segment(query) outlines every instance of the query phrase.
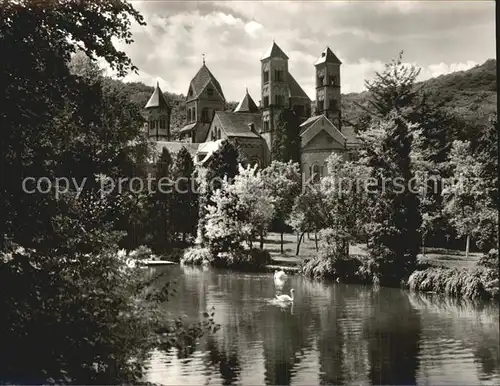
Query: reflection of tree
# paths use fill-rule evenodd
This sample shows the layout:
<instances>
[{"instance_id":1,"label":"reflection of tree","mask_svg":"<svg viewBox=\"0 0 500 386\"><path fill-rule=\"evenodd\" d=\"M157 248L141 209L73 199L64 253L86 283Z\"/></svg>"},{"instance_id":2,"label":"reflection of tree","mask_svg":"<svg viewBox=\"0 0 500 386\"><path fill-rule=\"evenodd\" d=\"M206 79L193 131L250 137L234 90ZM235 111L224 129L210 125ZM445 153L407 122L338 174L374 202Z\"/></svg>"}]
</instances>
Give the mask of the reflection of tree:
<instances>
[{"instance_id":1,"label":"reflection of tree","mask_svg":"<svg viewBox=\"0 0 500 386\"><path fill-rule=\"evenodd\" d=\"M411 304L425 316L424 321L425 336L428 341L434 341L440 339L446 339L454 341L466 348L470 349L480 366L479 378L487 379L500 372L500 351L498 347L499 333L498 305L491 303L477 303L464 300L439 297L410 293L409 298ZM450 355L446 346L427 344L425 355L431 355L435 357L445 357Z\"/></svg>"},{"instance_id":2,"label":"reflection of tree","mask_svg":"<svg viewBox=\"0 0 500 386\"><path fill-rule=\"evenodd\" d=\"M212 365L218 366L219 372L223 380L223 385L230 385L236 382L241 371L240 361L236 352L232 351L228 354L223 350L219 350L216 343L210 335L207 339L207 345L208 357Z\"/></svg>"},{"instance_id":3,"label":"reflection of tree","mask_svg":"<svg viewBox=\"0 0 500 386\"><path fill-rule=\"evenodd\" d=\"M290 385L292 377L292 371L296 364L300 362L297 353L304 347L305 339L304 328L308 328L302 324L300 319L292 315L288 312L283 312L277 307L267 307L262 316L264 324L266 327L263 331L263 343L265 363L265 378L266 384L277 385Z\"/></svg>"},{"instance_id":4,"label":"reflection of tree","mask_svg":"<svg viewBox=\"0 0 500 386\"><path fill-rule=\"evenodd\" d=\"M421 324L420 316L411 305L406 294L402 291L393 290L379 291L380 297L375 296L373 300L374 304L371 315L365 321L364 333L368 343L370 366L369 376L372 384L400 384L409 385L416 384L416 375L418 367L418 357L420 346Z\"/></svg>"},{"instance_id":5,"label":"reflection of tree","mask_svg":"<svg viewBox=\"0 0 500 386\"><path fill-rule=\"evenodd\" d=\"M324 310L327 316L328 324L322 328L318 338L318 343L320 370L320 379L322 385L331 384L340 384L344 382L343 373L343 367L344 363L343 352L343 332L340 327L339 320L336 309L332 307L329 307Z\"/></svg>"}]
</instances>

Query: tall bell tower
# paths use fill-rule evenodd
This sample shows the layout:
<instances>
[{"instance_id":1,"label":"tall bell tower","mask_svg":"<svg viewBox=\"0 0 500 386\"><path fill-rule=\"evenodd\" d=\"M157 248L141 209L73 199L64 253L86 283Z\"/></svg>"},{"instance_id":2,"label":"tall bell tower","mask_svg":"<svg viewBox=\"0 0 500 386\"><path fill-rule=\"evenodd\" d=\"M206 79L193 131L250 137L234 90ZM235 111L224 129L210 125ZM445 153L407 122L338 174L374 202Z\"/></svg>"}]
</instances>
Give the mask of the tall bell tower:
<instances>
[{"instance_id":1,"label":"tall bell tower","mask_svg":"<svg viewBox=\"0 0 500 386\"><path fill-rule=\"evenodd\" d=\"M316 73L316 114L325 114L340 131L341 129L341 85L340 70L341 62L327 46L315 63Z\"/></svg>"},{"instance_id":2,"label":"tall bell tower","mask_svg":"<svg viewBox=\"0 0 500 386\"><path fill-rule=\"evenodd\" d=\"M288 73L288 57L274 41L272 45L261 58L261 104L263 124L262 123L263 132L273 132L276 120L282 110L288 108L289 96L289 90L287 81Z\"/></svg>"}]
</instances>

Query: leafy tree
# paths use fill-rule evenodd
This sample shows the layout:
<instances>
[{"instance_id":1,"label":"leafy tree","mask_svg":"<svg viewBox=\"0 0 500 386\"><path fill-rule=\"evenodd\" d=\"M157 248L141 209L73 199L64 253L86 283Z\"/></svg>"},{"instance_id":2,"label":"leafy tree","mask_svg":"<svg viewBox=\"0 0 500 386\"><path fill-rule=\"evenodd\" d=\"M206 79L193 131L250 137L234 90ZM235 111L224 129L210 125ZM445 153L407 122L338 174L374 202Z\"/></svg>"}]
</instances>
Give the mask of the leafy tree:
<instances>
[{"instance_id":1,"label":"leafy tree","mask_svg":"<svg viewBox=\"0 0 500 386\"><path fill-rule=\"evenodd\" d=\"M145 359L152 347L169 347L182 343L176 336L197 336L203 325L187 331L182 325L165 326L165 315L156 316L153 308L166 298L164 287L153 291L137 272L127 271L116 253L125 217L135 205L135 198L128 189L99 190L102 180L134 175L134 164L143 160L146 154L145 141L140 131L142 120L139 109L130 104L128 95L90 66L83 71L70 63L72 54L80 49L93 60L103 58L121 75L134 68L127 56L113 45L114 39L131 43L130 23L134 20L143 25L143 19L127 1L77 2L59 1L47 2L24 1L2 2L2 21L0 25L0 48L9 60L0 62L0 80L5 86L0 98L2 105L11 107L1 110L0 165L2 183L0 187L0 306L5 317L0 321L0 340L14 350L0 354L1 383L44 383L49 382L90 384L135 383L141 380ZM23 191L23 179L28 176L53 178L60 177L73 178L82 188L78 189L71 185L58 197L54 185L47 193ZM154 332L166 332L168 326L172 332L164 340Z\"/></svg>"},{"instance_id":2,"label":"leafy tree","mask_svg":"<svg viewBox=\"0 0 500 386\"><path fill-rule=\"evenodd\" d=\"M481 173L483 168L481 162L470 152L470 142L454 141L450 156L450 162L453 172L453 183L448 184L443 192L445 203L444 210L450 217L450 221L457 231L458 235L466 238L466 257L468 257L470 245L470 238L481 235L486 239L490 239L488 246L484 248L485 251L494 246L498 224L497 214L497 210L491 203L489 195L488 186L491 182L482 178Z\"/></svg>"},{"instance_id":3,"label":"leafy tree","mask_svg":"<svg viewBox=\"0 0 500 386\"><path fill-rule=\"evenodd\" d=\"M213 205L209 205L207 209L208 213L207 218L206 233L213 254L240 250L242 241L246 241L252 249L254 237L261 236L260 248L263 249L263 237L267 231L274 214L274 201L259 172L257 166L244 168L240 166L238 174L232 183L225 178L221 189L215 191L211 198Z\"/></svg>"},{"instance_id":4,"label":"leafy tree","mask_svg":"<svg viewBox=\"0 0 500 386\"><path fill-rule=\"evenodd\" d=\"M173 202L174 193L173 178L173 159L168 149L164 147L161 156L156 164L155 183L154 191L150 197L150 230L152 237L152 245L158 250L167 250L172 246L174 235Z\"/></svg>"},{"instance_id":5,"label":"leafy tree","mask_svg":"<svg viewBox=\"0 0 500 386\"><path fill-rule=\"evenodd\" d=\"M286 163L278 161L273 161L269 166L262 171L262 176L264 183L274 198L275 214L273 223L276 228L281 234L281 253L283 253L283 234L286 230L287 224L295 199L300 192L301 181L301 177L299 169L299 164L290 162Z\"/></svg>"},{"instance_id":6,"label":"leafy tree","mask_svg":"<svg viewBox=\"0 0 500 386\"><path fill-rule=\"evenodd\" d=\"M370 218L367 225L368 241L368 248L381 282L389 284L395 284L413 270L419 249L419 235L418 231L421 225L421 217L419 211L419 199L412 184L413 174L410 159L410 151L412 142L411 125L395 112L384 121L373 127L363 136L365 143L363 163L371 169L371 177L373 184L370 184L369 194L370 206Z\"/></svg>"},{"instance_id":7,"label":"leafy tree","mask_svg":"<svg viewBox=\"0 0 500 386\"><path fill-rule=\"evenodd\" d=\"M398 113L406 117L411 112L411 108L418 96L418 90L415 86L416 80L421 70L414 66L403 64L403 52L400 52L398 58L385 65L384 71L380 73L376 73L374 79L365 82L365 86L370 94L371 98L368 102L370 107L367 109L371 114L379 118L384 118L394 110Z\"/></svg>"},{"instance_id":8,"label":"leafy tree","mask_svg":"<svg viewBox=\"0 0 500 386\"><path fill-rule=\"evenodd\" d=\"M301 146L300 139L300 122L294 111L289 109L285 109L279 114L273 136L271 154L271 158L277 161L286 162L290 161L300 163L300 150Z\"/></svg>"},{"instance_id":9,"label":"leafy tree","mask_svg":"<svg viewBox=\"0 0 500 386\"><path fill-rule=\"evenodd\" d=\"M363 164L351 162L345 162L340 155L333 153L328 160L328 175L321 179L320 188L324 199L320 214L322 223L324 228L328 228L334 232L334 239L336 255L341 255L345 258L349 256L349 244L355 240L359 240L362 235L361 230L367 219L366 211L363 209L367 207L367 182L369 181L370 169Z\"/></svg>"},{"instance_id":10,"label":"leafy tree","mask_svg":"<svg viewBox=\"0 0 500 386\"><path fill-rule=\"evenodd\" d=\"M444 215L442 198L443 182L450 175L448 163L452 140L452 134L450 128L454 122L453 118L442 110L440 106L433 105L429 102L427 93L423 93L414 110L411 119L418 124L418 129L414 131L414 142L412 152L412 161L420 189L420 210L422 214L422 228L423 246L426 238L439 242L445 233L450 234L448 222Z\"/></svg>"},{"instance_id":11,"label":"leafy tree","mask_svg":"<svg viewBox=\"0 0 500 386\"><path fill-rule=\"evenodd\" d=\"M323 228L324 223L321 214L323 210L324 201L324 197L320 189L314 184L306 183L300 195L296 197L290 216L287 220L287 224L293 228L297 233L298 240L296 252L298 256L303 237L306 232L316 232Z\"/></svg>"},{"instance_id":12,"label":"leafy tree","mask_svg":"<svg viewBox=\"0 0 500 386\"><path fill-rule=\"evenodd\" d=\"M194 175L195 169L193 161L191 156L185 147L182 147L177 155L173 173L174 177L175 185L172 210L172 219L175 224L174 229L182 234L182 240L185 245L187 235L196 236L196 230L198 222L198 198L196 192L195 179Z\"/></svg>"},{"instance_id":13,"label":"leafy tree","mask_svg":"<svg viewBox=\"0 0 500 386\"><path fill-rule=\"evenodd\" d=\"M218 150L213 153L207 163L205 171L201 172L198 179L200 187L199 204L199 214L198 235L201 242L205 241L204 231L205 223L205 217L207 213L206 207L211 204L210 197L216 190L221 188L223 178L233 179L238 170L238 161L239 153L236 147L228 140L224 140Z\"/></svg>"},{"instance_id":14,"label":"leafy tree","mask_svg":"<svg viewBox=\"0 0 500 386\"><path fill-rule=\"evenodd\" d=\"M245 237L251 249L252 247L252 242L258 235L260 238L260 249L263 249L263 239L268 230L274 215L275 206L272 192L262 177L261 172L257 170L257 165L251 167L249 164L246 169L240 166L238 175L235 178L231 190L238 199L238 205L239 217L243 222L243 227L245 230Z\"/></svg>"}]
</instances>

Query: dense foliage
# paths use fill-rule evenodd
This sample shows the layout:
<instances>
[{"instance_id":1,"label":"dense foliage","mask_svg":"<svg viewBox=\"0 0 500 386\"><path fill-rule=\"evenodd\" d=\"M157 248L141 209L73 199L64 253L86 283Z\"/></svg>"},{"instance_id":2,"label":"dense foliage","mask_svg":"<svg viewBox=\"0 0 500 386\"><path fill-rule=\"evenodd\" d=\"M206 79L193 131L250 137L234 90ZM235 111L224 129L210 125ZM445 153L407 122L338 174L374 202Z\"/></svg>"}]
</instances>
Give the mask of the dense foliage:
<instances>
[{"instance_id":1,"label":"dense foliage","mask_svg":"<svg viewBox=\"0 0 500 386\"><path fill-rule=\"evenodd\" d=\"M300 163L300 149L301 145L300 140L300 123L299 119L294 111L289 109L284 109L277 117L276 125L272 133L272 139L271 158L276 161Z\"/></svg>"},{"instance_id":2,"label":"dense foliage","mask_svg":"<svg viewBox=\"0 0 500 386\"><path fill-rule=\"evenodd\" d=\"M127 1L94 2L54 1L50 2L24 1L3 2L1 7L0 38L1 51L8 59L0 62L0 79L5 88L2 94L0 151L1 191L0 210L0 308L2 312L0 339L10 350L3 350L0 360L0 382L28 384L49 382L89 384L134 383L141 380L145 361L152 348L190 347L206 327L214 327L210 320L185 329L182 323L172 324L159 312L158 303L166 300L170 291L163 287L154 289L137 270L129 269L117 253L119 242L134 243L133 239L124 240L124 232L130 231L129 215L140 213L143 197L128 185L131 177L145 174L141 167L149 152L141 130L143 121L140 112L121 87L103 76L95 64L94 59L103 58L121 75L134 68L128 57L112 45L115 39L131 43L130 22L134 20L143 25L143 19ZM23 185L24 177L33 177L32 184ZM125 182L119 189L115 184L121 178Z\"/></svg>"}]
</instances>

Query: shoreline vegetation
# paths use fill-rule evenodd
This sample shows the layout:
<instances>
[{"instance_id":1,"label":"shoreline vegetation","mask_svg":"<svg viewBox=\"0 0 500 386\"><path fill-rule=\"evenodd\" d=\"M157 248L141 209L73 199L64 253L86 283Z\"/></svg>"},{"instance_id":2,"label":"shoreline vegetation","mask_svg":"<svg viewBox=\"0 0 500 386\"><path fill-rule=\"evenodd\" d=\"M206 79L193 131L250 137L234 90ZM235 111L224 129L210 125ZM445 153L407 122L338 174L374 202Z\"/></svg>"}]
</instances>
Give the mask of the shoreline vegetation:
<instances>
[{"instance_id":1,"label":"shoreline vegetation","mask_svg":"<svg viewBox=\"0 0 500 386\"><path fill-rule=\"evenodd\" d=\"M284 255L275 247L280 241L280 234L270 232L264 243L264 254L269 256L261 263L256 265L250 264L244 266L237 264L228 265L214 264L208 248L191 247L185 250L181 258L176 261L186 265L222 267L240 271L272 272L276 269L282 269L291 274L298 274L315 279L331 281L337 281L348 284L373 285L376 281L370 271L366 250L360 245L355 246L356 254L351 254L348 258L338 261L325 260L315 248L315 238L306 237L303 242L301 256L295 256L296 244L296 235L285 233L286 251ZM427 248L427 256L420 255L416 269L411 273L407 280L404 280L398 285L413 292L442 295L457 299L482 300L490 300L497 301L499 297L498 269L495 264L497 258L497 250L492 250L486 256L475 252L466 260L464 252L437 248Z\"/></svg>"}]
</instances>

